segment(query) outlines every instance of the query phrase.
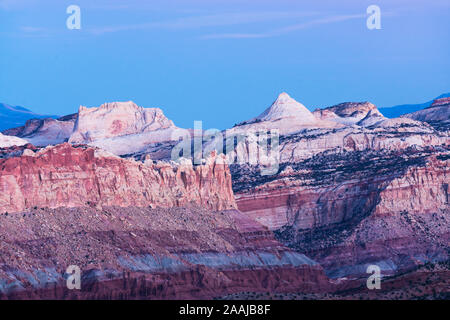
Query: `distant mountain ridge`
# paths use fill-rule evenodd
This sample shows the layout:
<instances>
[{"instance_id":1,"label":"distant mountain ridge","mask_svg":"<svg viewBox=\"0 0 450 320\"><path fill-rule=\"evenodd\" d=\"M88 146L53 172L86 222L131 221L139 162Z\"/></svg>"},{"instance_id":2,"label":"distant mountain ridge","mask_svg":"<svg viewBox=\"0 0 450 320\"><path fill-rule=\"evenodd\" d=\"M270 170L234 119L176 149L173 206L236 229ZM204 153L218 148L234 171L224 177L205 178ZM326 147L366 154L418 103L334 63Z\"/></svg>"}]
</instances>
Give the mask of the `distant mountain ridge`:
<instances>
[{"instance_id":1,"label":"distant mountain ridge","mask_svg":"<svg viewBox=\"0 0 450 320\"><path fill-rule=\"evenodd\" d=\"M408 104L400 105L389 107L379 108L383 115L389 118L394 118L399 117L406 114L415 112L421 110L422 110L431 106L435 100L443 98L450 97L450 92L441 95L431 100L424 103L418 104Z\"/></svg>"},{"instance_id":2,"label":"distant mountain ridge","mask_svg":"<svg viewBox=\"0 0 450 320\"><path fill-rule=\"evenodd\" d=\"M23 126L27 120L33 119L54 118L58 118L58 116L52 115L44 115L35 113L28 109L20 106L12 106L4 103L0 103L0 131L21 126Z\"/></svg>"}]
</instances>

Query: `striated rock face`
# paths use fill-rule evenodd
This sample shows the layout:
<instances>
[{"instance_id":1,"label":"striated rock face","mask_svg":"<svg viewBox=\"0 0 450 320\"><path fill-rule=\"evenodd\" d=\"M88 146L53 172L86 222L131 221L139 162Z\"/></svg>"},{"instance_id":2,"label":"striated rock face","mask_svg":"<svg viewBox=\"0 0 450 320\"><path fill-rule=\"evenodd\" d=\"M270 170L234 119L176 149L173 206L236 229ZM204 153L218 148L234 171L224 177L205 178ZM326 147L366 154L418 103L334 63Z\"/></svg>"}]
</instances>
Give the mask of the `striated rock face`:
<instances>
[{"instance_id":1,"label":"striated rock face","mask_svg":"<svg viewBox=\"0 0 450 320\"><path fill-rule=\"evenodd\" d=\"M433 149L424 150L408 149L404 153L392 152L346 152L338 154L325 154L297 163L285 163L281 165L279 174L272 176L262 176L255 174L256 168L232 166L233 178L233 186L239 208L273 230L297 220L297 226L302 229L306 229L343 222L357 212L369 212L376 207L379 212L393 212L394 208L408 211L425 212L444 210L447 205L446 184L449 179L447 165L448 160L440 160L431 154ZM392 187L396 185L405 189ZM419 184L422 189L416 190ZM388 199L392 201L388 207ZM401 199L399 192L403 192Z\"/></svg>"},{"instance_id":2,"label":"striated rock face","mask_svg":"<svg viewBox=\"0 0 450 320\"><path fill-rule=\"evenodd\" d=\"M48 118L42 119L34 119L28 120L24 126L6 130L2 134L19 137L36 146L43 146L59 144L68 141L69 138L73 131L75 121L77 114L70 115L57 119Z\"/></svg>"},{"instance_id":3,"label":"striated rock face","mask_svg":"<svg viewBox=\"0 0 450 320\"><path fill-rule=\"evenodd\" d=\"M280 163L302 161L324 152L332 152L374 150L380 151L385 150L400 151L413 146L419 147L449 145L450 139L447 134L436 130L429 125L409 119L386 119L376 125L365 128L355 126L335 129L305 129L295 133L290 134L280 135L279 140L279 159ZM258 150L258 141L250 139L246 137L239 142L233 151L227 154L228 159L241 159L241 162L252 163L251 158L254 155L253 150Z\"/></svg>"},{"instance_id":4,"label":"striated rock face","mask_svg":"<svg viewBox=\"0 0 450 320\"><path fill-rule=\"evenodd\" d=\"M422 165L408 167L403 174L391 180L385 187L380 194L380 198L375 210L376 216L382 216L397 215L403 212L413 215L447 212L449 212L449 196L450 190L449 186L450 178L450 152L436 154L424 159L426 163Z\"/></svg>"},{"instance_id":5,"label":"striated rock face","mask_svg":"<svg viewBox=\"0 0 450 320\"><path fill-rule=\"evenodd\" d=\"M219 157L213 155L202 165L194 167L189 161L179 164L159 162L155 164L150 159L143 163L122 159L102 151L84 147L74 147L66 143L55 147L48 147L35 153L26 149L22 156L0 160L0 207L3 212L16 212L35 207L77 207L90 205L99 206L117 205L123 207L134 206L171 207L187 205L193 203L214 210L235 208L234 198L231 187L231 177L228 168Z\"/></svg>"}]
</instances>

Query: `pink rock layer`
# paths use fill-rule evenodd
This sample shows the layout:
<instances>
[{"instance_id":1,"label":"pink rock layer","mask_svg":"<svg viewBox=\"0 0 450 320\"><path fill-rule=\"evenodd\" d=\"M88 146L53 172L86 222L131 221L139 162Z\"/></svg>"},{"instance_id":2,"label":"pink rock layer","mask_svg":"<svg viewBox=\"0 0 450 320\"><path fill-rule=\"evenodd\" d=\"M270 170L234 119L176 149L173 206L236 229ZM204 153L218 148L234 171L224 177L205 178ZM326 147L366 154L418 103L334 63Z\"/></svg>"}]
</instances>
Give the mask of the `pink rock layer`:
<instances>
[{"instance_id":1,"label":"pink rock layer","mask_svg":"<svg viewBox=\"0 0 450 320\"><path fill-rule=\"evenodd\" d=\"M35 153L29 149L25 150L22 156L5 159L0 159L0 207L2 212L17 212L36 207L54 208L59 207L106 206L129 206L172 207L188 205L193 203L212 210L232 209L236 207L231 185L231 177L228 167L213 154L204 165L194 166L188 162L179 164L148 161L144 163L124 159L87 147L74 147L66 143L53 147L48 147Z\"/></svg>"}]
</instances>

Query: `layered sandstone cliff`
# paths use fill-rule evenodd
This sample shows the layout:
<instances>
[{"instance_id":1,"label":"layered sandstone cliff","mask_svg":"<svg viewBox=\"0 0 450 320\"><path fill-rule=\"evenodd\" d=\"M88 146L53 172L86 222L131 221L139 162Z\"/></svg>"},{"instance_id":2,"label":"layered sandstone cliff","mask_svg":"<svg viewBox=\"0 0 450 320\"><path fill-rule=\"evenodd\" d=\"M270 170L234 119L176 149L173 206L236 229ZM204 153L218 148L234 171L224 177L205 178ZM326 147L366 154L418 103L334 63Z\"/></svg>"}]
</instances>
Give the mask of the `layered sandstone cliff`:
<instances>
[{"instance_id":1,"label":"layered sandstone cliff","mask_svg":"<svg viewBox=\"0 0 450 320\"><path fill-rule=\"evenodd\" d=\"M449 150L440 148L410 148L402 151L384 152L366 151L323 154L302 162L282 164L279 174L269 177L258 176L256 168L232 167L233 184L239 209L276 232L281 241L317 260L333 278L364 273L368 264L379 264L385 272L392 273L426 262L445 261L448 257L448 243L450 235L448 231L450 207L448 201L450 174Z\"/></svg>"},{"instance_id":2,"label":"layered sandstone cliff","mask_svg":"<svg viewBox=\"0 0 450 320\"><path fill-rule=\"evenodd\" d=\"M143 163L120 158L108 153L88 147L74 147L67 143L53 147L48 147L36 152L26 149L21 157L12 157L0 160L0 205L2 212L16 212L35 207L45 207L54 208L59 207L102 206L115 205L123 207L132 206L173 207L194 204L202 205L213 210L229 209L235 207L234 197L231 187L231 176L228 168L219 157L213 155L202 165L194 166L187 160L180 164L162 162L154 163L150 159Z\"/></svg>"}]
</instances>

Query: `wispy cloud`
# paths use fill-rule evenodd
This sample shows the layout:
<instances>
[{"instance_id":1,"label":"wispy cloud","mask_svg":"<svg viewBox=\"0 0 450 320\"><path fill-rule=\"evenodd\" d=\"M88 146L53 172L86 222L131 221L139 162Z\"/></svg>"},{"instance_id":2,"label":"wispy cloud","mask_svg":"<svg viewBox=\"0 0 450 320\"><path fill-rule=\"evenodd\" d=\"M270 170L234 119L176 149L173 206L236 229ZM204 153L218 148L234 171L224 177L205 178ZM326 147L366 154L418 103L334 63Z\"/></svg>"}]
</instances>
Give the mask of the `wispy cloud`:
<instances>
[{"instance_id":1,"label":"wispy cloud","mask_svg":"<svg viewBox=\"0 0 450 320\"><path fill-rule=\"evenodd\" d=\"M251 12L249 13L228 13L211 15L187 17L165 21L153 22L116 26L98 27L90 29L91 32L95 34L101 34L115 32L135 30L142 30L155 28L176 29L215 27L250 24L273 21L287 19L301 18L302 17L318 15L318 12Z\"/></svg>"},{"instance_id":2,"label":"wispy cloud","mask_svg":"<svg viewBox=\"0 0 450 320\"><path fill-rule=\"evenodd\" d=\"M354 19L360 19L366 17L364 14L356 14L352 15L341 15L333 16L317 19L310 21L298 24L291 25L286 27L275 29L264 32L258 33L223 33L206 35L201 37L203 39L247 39L266 38L278 36L300 30L305 29L316 26L346 21Z\"/></svg>"}]
</instances>

